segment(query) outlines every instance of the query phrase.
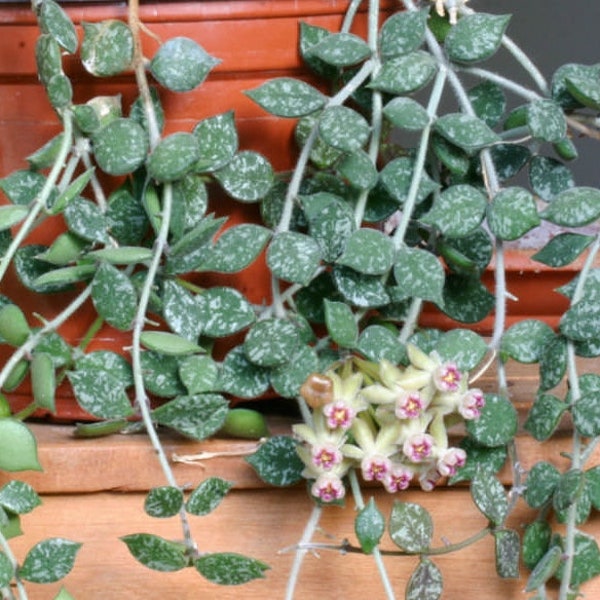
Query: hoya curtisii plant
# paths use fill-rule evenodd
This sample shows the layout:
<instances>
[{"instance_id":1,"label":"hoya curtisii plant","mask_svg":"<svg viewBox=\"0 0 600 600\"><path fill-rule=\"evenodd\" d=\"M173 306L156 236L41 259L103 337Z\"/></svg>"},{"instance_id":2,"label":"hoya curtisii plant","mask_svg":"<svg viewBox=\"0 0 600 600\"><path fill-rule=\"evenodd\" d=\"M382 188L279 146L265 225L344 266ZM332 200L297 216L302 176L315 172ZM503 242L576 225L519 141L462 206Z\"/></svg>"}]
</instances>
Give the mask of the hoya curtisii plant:
<instances>
[{"instance_id":1,"label":"hoya curtisii plant","mask_svg":"<svg viewBox=\"0 0 600 600\"><path fill-rule=\"evenodd\" d=\"M330 85L330 92L291 78L276 78L247 93L267 111L277 116L298 119L296 134L301 149L296 168L261 201L263 216L274 232L266 253L273 276L273 318L257 325L271 332L270 358L289 336L284 334L298 314L326 331L296 355L289 371L318 358L322 373L310 375L299 391L304 423L295 427L300 469L317 504L299 545L286 596L292 599L302 559L308 550L329 547L311 542L323 505L341 503L350 488L359 511L354 528L359 544L330 545L332 549L374 554L389 599L396 595L381 559L382 554L417 555L422 559L406 586L406 598L439 598L443 589L442 575L432 558L493 535L499 576L518 578L520 559L532 571L524 588L540 600L556 589L560 599L577 597L583 584L600 573L600 550L583 526L592 510L600 507L597 467L587 464L598 442L598 373L579 373L577 357L598 357L600 350L597 255L600 190L576 184L567 163L578 156L572 136L599 137L600 71L598 64L565 64L548 80L506 33L510 16L475 12L463 2L404 2L396 14L383 16L380 2L351 2L340 32L303 24L300 50L307 64ZM505 258L507 246L546 223L559 229L531 259L556 268L580 259L581 268L572 282L560 290L571 302L556 331L540 320L528 319L506 327L507 302L516 300L507 288ZM539 442L551 438L563 416L570 415L574 424L569 467L562 472L545 460L523 473L515 442L517 415L509 393L506 362L539 363L539 388L524 427ZM415 478L426 491L447 477L451 484L469 480L473 501L488 523L470 538L439 547L433 545L433 518L423 507L401 501L401 491ZM357 473L366 481L378 481L399 498L387 520L372 501L364 503ZM524 85L485 67L497 50L508 53L530 82ZM275 445L282 456L291 449L273 438L250 460L270 480L279 480L273 470ZM424 302L433 303L457 324L446 332L418 327ZM540 514L523 532L507 527L507 518L521 497ZM496 390L485 394L475 387L480 371L494 363ZM358 6L368 6L368 32L365 39L351 32ZM460 323L475 324L494 311L492 336L483 338ZM507 493L496 474L508 462L514 478ZM493 258L495 281L492 293L480 279ZM459 424L466 424L466 434L456 448L448 442ZM379 548L386 526L398 550ZM551 515L565 527L555 530ZM566 379L568 393L557 391Z\"/></svg>"},{"instance_id":2,"label":"hoya curtisii plant","mask_svg":"<svg viewBox=\"0 0 600 600\"><path fill-rule=\"evenodd\" d=\"M178 516L182 528L177 543L149 533L133 533L121 539L136 559L148 568L168 572L190 567L214 583L238 584L263 576L267 564L235 553L214 553L199 547L191 534L190 519L214 511L233 483L213 477L186 491L177 482L156 430L159 425L200 440L220 430L256 438L267 433L261 416L251 411L229 411L225 392L244 396L245 376L237 353L218 364L210 355L211 341L238 332L256 320L256 310L237 289L222 287L203 288L190 274L206 271L233 272L254 261L268 239L268 229L247 223L228 230L215 242L213 238L226 222L209 211L209 184L217 185L240 202L254 202L271 187L273 176L269 162L256 152L240 151L233 113L224 113L200 121L193 130L164 136L160 94L189 91L201 84L218 61L191 39L178 37L159 44L151 60L144 56L137 1L130 2L127 22L116 20L83 24L83 41L67 13L53 0L34 1L32 6L42 30L35 49L39 77L62 128L59 134L28 158L28 167L3 177L0 186L9 202L1 208L2 244L0 280L13 270L24 287L40 295L53 294L61 300L55 314L34 313L21 304L19 291L3 285L0 313L0 334L6 358L0 371L0 468L8 473L40 468L34 433L22 420L37 410L54 413L57 385L67 381L81 407L99 422L79 426L75 433L85 437L126 430L145 430L165 473L165 485L150 491L143 508L156 518ZM0 587L3 599L27 598L25 582L46 583L59 580L71 571L80 543L58 537L39 542L20 563L11 550L8 539L20 533L20 516L34 509L41 501L30 485L14 478L0 489ZM90 75L101 79L125 72L133 73L138 95L128 104L119 96L96 96L75 102L71 81L63 68L64 55L76 56ZM88 330L77 340L64 338L59 328L80 319L85 306L93 308ZM31 386L31 405L12 415L7 396L27 379ZM59 221L57 236L47 245L32 241L31 234ZM120 341L120 347L102 345L101 329L108 327ZM86 349L93 340L100 344L93 352ZM57 598L70 597L63 590Z\"/></svg>"}]
</instances>

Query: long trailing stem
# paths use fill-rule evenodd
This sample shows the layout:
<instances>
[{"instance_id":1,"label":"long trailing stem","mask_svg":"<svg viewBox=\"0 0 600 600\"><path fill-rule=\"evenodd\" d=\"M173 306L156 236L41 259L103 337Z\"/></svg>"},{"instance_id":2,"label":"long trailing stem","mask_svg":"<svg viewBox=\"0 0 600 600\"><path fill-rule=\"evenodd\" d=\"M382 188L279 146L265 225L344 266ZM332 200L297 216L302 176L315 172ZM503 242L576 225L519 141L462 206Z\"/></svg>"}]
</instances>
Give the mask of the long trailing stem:
<instances>
[{"instance_id":1,"label":"long trailing stem","mask_svg":"<svg viewBox=\"0 0 600 600\"><path fill-rule=\"evenodd\" d=\"M0 528L0 549L9 561L13 569L17 592L18 592L18 596L15 595L10 587L0 588L0 592L2 595L3 600L28 600L28 594L18 574L18 563L6 538L3 534Z\"/></svg>"}]
</instances>

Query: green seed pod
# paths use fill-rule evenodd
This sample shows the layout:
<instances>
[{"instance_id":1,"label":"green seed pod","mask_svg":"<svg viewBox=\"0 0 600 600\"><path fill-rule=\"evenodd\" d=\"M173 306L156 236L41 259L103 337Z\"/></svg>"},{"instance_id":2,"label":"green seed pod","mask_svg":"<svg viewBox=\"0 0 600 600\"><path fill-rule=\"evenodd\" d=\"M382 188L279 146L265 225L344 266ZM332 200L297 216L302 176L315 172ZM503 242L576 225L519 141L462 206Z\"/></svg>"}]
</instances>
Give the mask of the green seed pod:
<instances>
[{"instance_id":1,"label":"green seed pod","mask_svg":"<svg viewBox=\"0 0 600 600\"><path fill-rule=\"evenodd\" d=\"M151 259L153 255L153 251L149 248L133 246L122 246L117 248L106 248L89 252L87 256L96 260L100 260L108 262L112 264L121 265L126 265L139 263L147 261Z\"/></svg>"},{"instance_id":2,"label":"green seed pod","mask_svg":"<svg viewBox=\"0 0 600 600\"><path fill-rule=\"evenodd\" d=\"M11 409L7 398L2 394L0 394L0 419L8 417L11 415Z\"/></svg>"},{"instance_id":3,"label":"green seed pod","mask_svg":"<svg viewBox=\"0 0 600 600\"><path fill-rule=\"evenodd\" d=\"M173 356L183 356L205 351L203 348L192 342L173 333L158 331L146 331L141 334L140 339L142 343L145 347L158 353Z\"/></svg>"},{"instance_id":4,"label":"green seed pod","mask_svg":"<svg viewBox=\"0 0 600 600\"><path fill-rule=\"evenodd\" d=\"M71 266L49 271L37 278L34 282L34 286L59 285L64 285L86 280L93 276L96 270L96 266L92 264L83 264L79 265Z\"/></svg>"},{"instance_id":5,"label":"green seed pod","mask_svg":"<svg viewBox=\"0 0 600 600\"><path fill-rule=\"evenodd\" d=\"M578 156L578 151L575 145L570 138L564 138L558 142L553 145L556 152L562 159L567 160L575 160Z\"/></svg>"},{"instance_id":6,"label":"green seed pod","mask_svg":"<svg viewBox=\"0 0 600 600\"><path fill-rule=\"evenodd\" d=\"M55 410L55 395L56 383L55 368L51 357L46 353L35 353L31 362L31 369L32 391L35 403L41 408L54 412Z\"/></svg>"},{"instance_id":7,"label":"green seed pod","mask_svg":"<svg viewBox=\"0 0 600 600\"><path fill-rule=\"evenodd\" d=\"M159 196L154 186L148 184L143 197L143 202L149 221L157 234L160 229L162 219L160 215L162 210Z\"/></svg>"},{"instance_id":8,"label":"green seed pod","mask_svg":"<svg viewBox=\"0 0 600 600\"><path fill-rule=\"evenodd\" d=\"M118 420L105 421L90 423L77 423L74 432L75 437L82 438L93 438L105 436L120 432L130 424L126 419L116 419Z\"/></svg>"},{"instance_id":9,"label":"green seed pod","mask_svg":"<svg viewBox=\"0 0 600 600\"><path fill-rule=\"evenodd\" d=\"M77 260L80 256L84 248L88 245L87 241L70 232L66 232L57 237L50 247L44 252L38 255L37 258L58 266L64 266Z\"/></svg>"},{"instance_id":10,"label":"green seed pod","mask_svg":"<svg viewBox=\"0 0 600 600\"><path fill-rule=\"evenodd\" d=\"M4 339L7 343L17 347L23 344L28 338L31 332L24 314L18 306L14 304L8 304L0 309L0 337Z\"/></svg>"},{"instance_id":11,"label":"green seed pod","mask_svg":"<svg viewBox=\"0 0 600 600\"><path fill-rule=\"evenodd\" d=\"M508 130L513 129L527 125L527 114L528 106L524 105L516 108L510 112L505 121L503 126L504 130Z\"/></svg>"},{"instance_id":12,"label":"green seed pod","mask_svg":"<svg viewBox=\"0 0 600 600\"><path fill-rule=\"evenodd\" d=\"M4 390L10 392L16 389L22 382L26 376L28 372L29 368L29 361L25 359L22 359L15 365L6 378L3 387Z\"/></svg>"},{"instance_id":13,"label":"green seed pod","mask_svg":"<svg viewBox=\"0 0 600 600\"><path fill-rule=\"evenodd\" d=\"M264 415L257 411L243 408L235 408L228 412L223 426L220 432L229 436L247 439L258 439L269 436L269 430Z\"/></svg>"}]
</instances>

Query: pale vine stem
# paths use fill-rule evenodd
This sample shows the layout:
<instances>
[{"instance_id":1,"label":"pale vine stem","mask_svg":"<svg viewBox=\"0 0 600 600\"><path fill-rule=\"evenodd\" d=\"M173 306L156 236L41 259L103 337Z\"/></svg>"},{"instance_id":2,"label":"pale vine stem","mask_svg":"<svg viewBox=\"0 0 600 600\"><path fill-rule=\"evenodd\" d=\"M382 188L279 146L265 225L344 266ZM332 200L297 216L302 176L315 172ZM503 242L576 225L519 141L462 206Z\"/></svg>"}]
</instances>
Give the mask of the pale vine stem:
<instances>
[{"instance_id":1,"label":"pale vine stem","mask_svg":"<svg viewBox=\"0 0 600 600\"><path fill-rule=\"evenodd\" d=\"M18 574L18 563L7 540L0 529L0 547L11 564L13 570L15 583L18 593L19 600L28 600L28 594ZM16 598L12 589L8 585L7 587L0 588L0 592L3 600L15 600Z\"/></svg>"},{"instance_id":2,"label":"pale vine stem","mask_svg":"<svg viewBox=\"0 0 600 600\"><path fill-rule=\"evenodd\" d=\"M560 589L560 600L568 598L575 557L575 541L577 513L577 502L568 507L565 540L565 553L566 558ZM582 299L586 280L600 250L600 235L597 235L589 250L579 275L571 300L571 307ZM575 347L573 341L569 339L567 343L567 375L570 391L572 405L576 404L581 395L576 359ZM577 428L573 426L571 463L572 469L579 469L583 468L585 460L589 455L582 452L582 440Z\"/></svg>"},{"instance_id":3,"label":"pale vine stem","mask_svg":"<svg viewBox=\"0 0 600 600\"><path fill-rule=\"evenodd\" d=\"M146 315L153 286L164 253L167 247L173 200L173 191L171 183L166 183L163 188L162 203L162 220L153 249L153 257L149 264L147 274L140 295L132 333L132 366L136 401L148 436L152 446L156 453L164 475L169 485L173 487L179 487L168 459L152 419L150 407L144 384L141 360L141 334L146 321ZM139 17L139 0L129 0L129 24L134 40L134 67L137 84L141 97L148 124L151 150L160 142L160 134L146 76L141 45L141 25ZM191 556L196 555L198 551L192 536L190 524L184 507L178 512L186 547Z\"/></svg>"}]
</instances>

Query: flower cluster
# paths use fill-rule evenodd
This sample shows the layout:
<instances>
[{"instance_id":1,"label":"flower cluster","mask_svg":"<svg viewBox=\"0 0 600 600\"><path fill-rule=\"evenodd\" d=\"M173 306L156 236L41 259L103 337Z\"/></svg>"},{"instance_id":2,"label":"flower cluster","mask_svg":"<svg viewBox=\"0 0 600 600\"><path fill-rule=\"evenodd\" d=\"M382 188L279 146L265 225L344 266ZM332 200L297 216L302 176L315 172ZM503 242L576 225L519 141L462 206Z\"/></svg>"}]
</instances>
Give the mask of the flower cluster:
<instances>
[{"instance_id":1,"label":"flower cluster","mask_svg":"<svg viewBox=\"0 0 600 600\"><path fill-rule=\"evenodd\" d=\"M436 12L442 17L445 16L445 9L447 9L449 16L449 21L451 25L456 24L459 11L469 0L430 0L435 3Z\"/></svg>"},{"instance_id":2,"label":"flower cluster","mask_svg":"<svg viewBox=\"0 0 600 600\"><path fill-rule=\"evenodd\" d=\"M467 377L453 362L444 362L434 353L427 355L414 346L408 345L409 366L398 367L384 360L378 365L357 360L358 369L354 370L347 362L340 373L331 370L325 375L312 374L301 388L301 394L312 409L312 423L295 425L294 432L303 443L297 449L305 467L303 476L312 481L311 494L325 504L341 500L345 493L343 478L350 468L359 468L365 481L379 481L391 494L406 489L413 479L417 479L424 490L431 490L440 479L453 475L466 462L466 453L462 448L449 447L448 428L460 421L478 418L485 402L482 390L468 387Z\"/></svg>"}]
</instances>

